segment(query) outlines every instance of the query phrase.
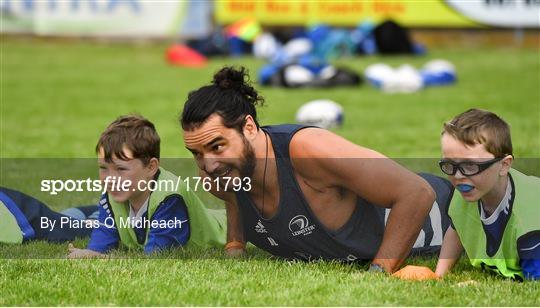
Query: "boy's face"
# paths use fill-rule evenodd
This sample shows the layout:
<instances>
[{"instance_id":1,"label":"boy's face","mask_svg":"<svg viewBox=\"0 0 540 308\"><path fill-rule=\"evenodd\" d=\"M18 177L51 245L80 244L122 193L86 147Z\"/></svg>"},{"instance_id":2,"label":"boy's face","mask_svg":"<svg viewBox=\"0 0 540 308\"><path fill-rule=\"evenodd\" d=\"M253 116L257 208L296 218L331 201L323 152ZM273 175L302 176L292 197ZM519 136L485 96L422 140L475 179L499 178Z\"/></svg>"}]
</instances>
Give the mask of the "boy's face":
<instances>
[{"instance_id":1,"label":"boy's face","mask_svg":"<svg viewBox=\"0 0 540 308\"><path fill-rule=\"evenodd\" d=\"M220 115L212 115L199 127L192 130L184 131L184 140L186 147L193 155L200 170L207 174L212 178L227 177L251 177L255 165L255 155L251 144L244 134L239 133L236 129L224 126ZM248 120L249 124L255 126L255 124Z\"/></svg>"},{"instance_id":2,"label":"boy's face","mask_svg":"<svg viewBox=\"0 0 540 308\"><path fill-rule=\"evenodd\" d=\"M473 188L469 191L458 190L466 201L471 202L476 202L493 190L501 177L506 176L509 170L511 162L511 156L508 156L502 160L496 162L476 175L468 176L464 176L459 169L454 175L447 175L455 188L459 185L469 185ZM483 144L476 144L472 146L468 146L447 133L443 133L441 140L442 156L443 160L447 160L456 163L466 162L479 163L495 159L494 155L486 150Z\"/></svg>"},{"instance_id":3,"label":"boy's face","mask_svg":"<svg viewBox=\"0 0 540 308\"><path fill-rule=\"evenodd\" d=\"M133 158L133 154L131 150L124 146L123 151L128 160L122 160L113 155L111 163L106 162L103 147L98 151L99 176L103 185L107 185L107 191L110 197L115 201L121 203L136 200L142 196L147 191L146 186L150 180L152 180L159 167L159 162L156 158L152 158L146 167L141 160ZM118 184L119 179L121 183L127 184L127 179L131 183L122 187ZM109 180L106 184L105 181L109 176ZM139 186L139 181L143 181Z\"/></svg>"}]
</instances>

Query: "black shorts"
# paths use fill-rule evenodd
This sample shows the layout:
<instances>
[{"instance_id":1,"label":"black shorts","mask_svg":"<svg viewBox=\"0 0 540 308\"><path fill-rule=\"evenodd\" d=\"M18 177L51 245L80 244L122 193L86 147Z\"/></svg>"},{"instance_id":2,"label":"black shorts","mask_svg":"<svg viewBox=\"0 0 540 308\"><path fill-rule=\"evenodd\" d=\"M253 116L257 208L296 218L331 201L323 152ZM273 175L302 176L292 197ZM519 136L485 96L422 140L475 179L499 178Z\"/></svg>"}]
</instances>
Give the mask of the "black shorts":
<instances>
[{"instance_id":1,"label":"black shorts","mask_svg":"<svg viewBox=\"0 0 540 308\"><path fill-rule=\"evenodd\" d=\"M438 253L442 245L442 241L447 229L450 225L450 218L448 214L449 207L454 191L452 184L446 179L431 174L423 173L418 174L429 183L436 194L436 200L428 216L425 221L411 253L413 255L422 255Z\"/></svg>"}]
</instances>

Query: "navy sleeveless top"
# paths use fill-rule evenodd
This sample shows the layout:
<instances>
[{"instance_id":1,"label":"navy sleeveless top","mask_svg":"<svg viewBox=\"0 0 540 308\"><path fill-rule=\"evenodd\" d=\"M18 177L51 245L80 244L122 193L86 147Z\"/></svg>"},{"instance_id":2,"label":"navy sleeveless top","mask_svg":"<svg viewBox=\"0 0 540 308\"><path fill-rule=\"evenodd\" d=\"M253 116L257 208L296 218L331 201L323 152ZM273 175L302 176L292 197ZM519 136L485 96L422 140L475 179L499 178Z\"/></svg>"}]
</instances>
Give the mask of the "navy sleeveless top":
<instances>
[{"instance_id":1,"label":"navy sleeveless top","mask_svg":"<svg viewBox=\"0 0 540 308\"><path fill-rule=\"evenodd\" d=\"M383 238L385 212L383 208L377 207L358 197L357 205L350 219L337 231L328 230L316 217L311 210L295 177L294 170L289 155L289 144L294 134L307 126L292 125L262 126L271 139L276 158L277 169L279 180L280 198L276 214L272 218L264 219L246 191L240 191L236 193L237 202L241 216L246 240L273 255L289 259L300 259L307 260L320 259L350 261L371 260L375 255Z\"/></svg>"}]
</instances>

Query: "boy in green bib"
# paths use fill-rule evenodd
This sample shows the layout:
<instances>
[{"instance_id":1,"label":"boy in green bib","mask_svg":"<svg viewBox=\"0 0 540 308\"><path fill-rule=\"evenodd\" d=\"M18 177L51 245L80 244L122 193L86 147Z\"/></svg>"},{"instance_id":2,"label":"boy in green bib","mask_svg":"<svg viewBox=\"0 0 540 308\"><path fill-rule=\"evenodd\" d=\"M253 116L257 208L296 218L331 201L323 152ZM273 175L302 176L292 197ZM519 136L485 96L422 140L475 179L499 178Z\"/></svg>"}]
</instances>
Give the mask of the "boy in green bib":
<instances>
[{"instance_id":1,"label":"boy in green bib","mask_svg":"<svg viewBox=\"0 0 540 308\"><path fill-rule=\"evenodd\" d=\"M454 265L464 250L473 266L494 272L500 275L518 280L540 280L540 178L526 175L511 168L514 159L509 125L494 113L476 109L470 109L444 124L441 140L442 159L439 163L441 169L449 178L456 190L449 207L449 215L452 222L445 235L440 253L435 275L429 269L421 267L406 267L398 277L408 279L430 279L444 276Z\"/></svg>"},{"instance_id":2,"label":"boy in green bib","mask_svg":"<svg viewBox=\"0 0 540 308\"><path fill-rule=\"evenodd\" d=\"M446 233L435 273L440 277L445 275L453 266L464 249L473 266L493 271L503 276L518 279L540 279L540 208L538 204L540 197L540 178L526 175L511 168L514 159L509 125L495 114L484 110L472 109L459 115L444 125L441 141L442 155L440 166L458 192L454 196L449 208L449 215L452 220L452 226Z\"/></svg>"},{"instance_id":3,"label":"boy in green bib","mask_svg":"<svg viewBox=\"0 0 540 308\"><path fill-rule=\"evenodd\" d=\"M86 249L78 249L70 245L68 257L73 258L99 257L120 246L130 249L135 249L150 253L163 249L183 246L214 247L224 247L226 231L225 211L207 209L192 190L188 190L183 181L177 181L177 176L160 167L160 139L153 124L143 117L132 115L120 117L108 126L101 136L96 147L98 158L100 181L108 186L99 203L99 227L94 229ZM179 185L154 185L155 189L149 189L151 183L157 183L161 181L168 181Z\"/></svg>"}]
</instances>

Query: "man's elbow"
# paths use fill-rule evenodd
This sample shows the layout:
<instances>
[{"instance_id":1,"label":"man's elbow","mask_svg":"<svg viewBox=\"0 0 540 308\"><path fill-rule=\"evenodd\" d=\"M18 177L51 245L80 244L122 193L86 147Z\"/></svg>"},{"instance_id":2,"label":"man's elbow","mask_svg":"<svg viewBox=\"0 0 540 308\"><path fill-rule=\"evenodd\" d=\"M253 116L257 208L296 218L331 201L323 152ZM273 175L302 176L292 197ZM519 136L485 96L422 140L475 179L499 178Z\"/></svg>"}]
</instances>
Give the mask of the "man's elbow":
<instances>
[{"instance_id":1,"label":"man's elbow","mask_svg":"<svg viewBox=\"0 0 540 308\"><path fill-rule=\"evenodd\" d=\"M432 206L436 199L436 194L432 187L424 180L423 180L419 183L421 183L418 188L416 194L416 202L417 206L421 207L428 212L430 211Z\"/></svg>"}]
</instances>

